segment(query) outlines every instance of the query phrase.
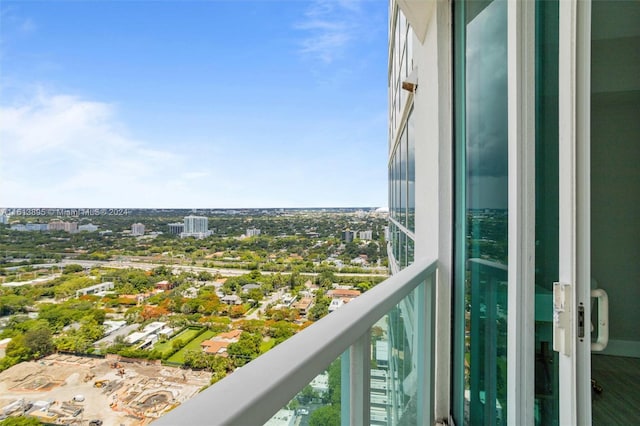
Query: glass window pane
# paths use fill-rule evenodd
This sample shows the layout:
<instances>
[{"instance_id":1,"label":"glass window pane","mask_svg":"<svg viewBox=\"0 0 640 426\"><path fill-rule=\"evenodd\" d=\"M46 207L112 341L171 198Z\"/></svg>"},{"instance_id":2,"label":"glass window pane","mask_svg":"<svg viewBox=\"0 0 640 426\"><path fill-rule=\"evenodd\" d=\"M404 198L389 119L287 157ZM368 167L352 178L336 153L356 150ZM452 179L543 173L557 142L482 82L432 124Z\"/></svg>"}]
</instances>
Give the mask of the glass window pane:
<instances>
[{"instance_id":1,"label":"glass window pane","mask_svg":"<svg viewBox=\"0 0 640 426\"><path fill-rule=\"evenodd\" d=\"M418 400L419 387L430 385L419 382L419 351L430 349L421 347L426 344L422 339L424 323L420 318L423 307L417 305L423 300L416 295L425 288L423 282L371 328L371 357L370 385L371 425L419 425L418 418L419 413Z\"/></svg>"},{"instance_id":2,"label":"glass window pane","mask_svg":"<svg viewBox=\"0 0 640 426\"><path fill-rule=\"evenodd\" d=\"M508 216L507 111L507 9L505 0L455 3L456 27L454 31L456 79L454 89L456 100L456 191L463 195L456 200L456 229L455 248L456 254L454 324L454 365L453 402L454 420L460 424L489 424L502 425L506 423L507 323L507 220Z\"/></svg>"},{"instance_id":3,"label":"glass window pane","mask_svg":"<svg viewBox=\"0 0 640 426\"><path fill-rule=\"evenodd\" d=\"M343 384L348 384L348 379L343 378L342 365L342 359L348 356L348 351L339 358L330 364L327 369L319 374L306 386L284 407L277 412L264 426L272 426L290 424L309 424L311 420L316 423L318 418L328 426L341 426L341 408L342 402L347 395L342 396L344 388Z\"/></svg>"},{"instance_id":4,"label":"glass window pane","mask_svg":"<svg viewBox=\"0 0 640 426\"><path fill-rule=\"evenodd\" d=\"M558 33L559 29L558 14L558 0L536 2L536 174L535 251L535 425L557 425L559 421L558 368L558 353L553 351L552 334L552 293L553 283L558 280L558 172Z\"/></svg>"},{"instance_id":5,"label":"glass window pane","mask_svg":"<svg viewBox=\"0 0 640 426\"><path fill-rule=\"evenodd\" d=\"M408 142L407 151L407 184L408 188L407 201L407 228L413 232L415 229L415 145L414 124L413 109L409 114L407 125L407 144Z\"/></svg>"},{"instance_id":6,"label":"glass window pane","mask_svg":"<svg viewBox=\"0 0 640 426\"><path fill-rule=\"evenodd\" d=\"M405 130L402 134L398 148L400 161L399 164L399 185L400 193L399 214L398 221L404 226L406 226L407 189L407 135Z\"/></svg>"}]
</instances>

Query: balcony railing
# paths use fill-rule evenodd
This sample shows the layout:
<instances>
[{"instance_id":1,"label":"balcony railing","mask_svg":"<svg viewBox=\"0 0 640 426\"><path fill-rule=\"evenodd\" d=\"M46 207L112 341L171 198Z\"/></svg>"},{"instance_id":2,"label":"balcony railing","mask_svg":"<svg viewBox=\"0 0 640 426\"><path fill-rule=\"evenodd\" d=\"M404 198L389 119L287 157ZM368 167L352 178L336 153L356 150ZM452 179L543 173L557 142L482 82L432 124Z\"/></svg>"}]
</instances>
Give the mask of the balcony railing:
<instances>
[{"instance_id":1,"label":"balcony railing","mask_svg":"<svg viewBox=\"0 0 640 426\"><path fill-rule=\"evenodd\" d=\"M292 415L307 415L306 410L280 412L307 385L317 376L325 371L333 361L341 358L339 410L342 425L418 424L425 425L433 423L433 326L437 261L417 261L411 265L241 368L156 421L157 425L195 425L200 424L231 425L263 425L277 413Z\"/></svg>"}]
</instances>

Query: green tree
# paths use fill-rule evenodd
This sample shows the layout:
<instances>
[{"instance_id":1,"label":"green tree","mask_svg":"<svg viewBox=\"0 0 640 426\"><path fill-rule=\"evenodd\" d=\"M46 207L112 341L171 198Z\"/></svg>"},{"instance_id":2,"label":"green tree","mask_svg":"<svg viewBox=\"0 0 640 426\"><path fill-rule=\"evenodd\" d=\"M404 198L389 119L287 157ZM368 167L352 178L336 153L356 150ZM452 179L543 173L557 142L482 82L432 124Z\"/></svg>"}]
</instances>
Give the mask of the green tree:
<instances>
[{"instance_id":1,"label":"green tree","mask_svg":"<svg viewBox=\"0 0 640 426\"><path fill-rule=\"evenodd\" d=\"M54 351L55 347L52 340L52 335L50 329L47 327L42 326L38 328L30 330L24 335L24 345L30 352L30 357L37 358L48 355Z\"/></svg>"},{"instance_id":2,"label":"green tree","mask_svg":"<svg viewBox=\"0 0 640 426\"><path fill-rule=\"evenodd\" d=\"M9 294L0 296L0 316L10 315L16 313L21 312L25 312L26 306L30 304L30 300L24 296L13 294Z\"/></svg>"},{"instance_id":3,"label":"green tree","mask_svg":"<svg viewBox=\"0 0 640 426\"><path fill-rule=\"evenodd\" d=\"M310 385L306 385L301 392L300 397L307 403L311 401L318 396L317 395L316 393Z\"/></svg>"},{"instance_id":4,"label":"green tree","mask_svg":"<svg viewBox=\"0 0 640 426\"><path fill-rule=\"evenodd\" d=\"M63 269L63 274L69 274L73 273L82 272L83 271L83 267L81 265L77 264L68 264L70 265L66 265Z\"/></svg>"},{"instance_id":5,"label":"green tree","mask_svg":"<svg viewBox=\"0 0 640 426\"><path fill-rule=\"evenodd\" d=\"M278 321L269 327L268 335L275 339L277 344L287 339L295 334L296 329L295 325L289 322L285 321Z\"/></svg>"},{"instance_id":6,"label":"green tree","mask_svg":"<svg viewBox=\"0 0 640 426\"><path fill-rule=\"evenodd\" d=\"M229 357L233 362L236 367L240 367L244 365L255 358L260 355L260 345L262 341L262 337L258 334L254 334L243 331L237 343L232 343L228 346L227 351Z\"/></svg>"},{"instance_id":7,"label":"green tree","mask_svg":"<svg viewBox=\"0 0 640 426\"><path fill-rule=\"evenodd\" d=\"M340 406L341 402L341 362L339 359L331 363L328 369L328 385L329 389L328 392L328 396L329 400L333 406Z\"/></svg>"},{"instance_id":8,"label":"green tree","mask_svg":"<svg viewBox=\"0 0 640 426\"><path fill-rule=\"evenodd\" d=\"M211 281L215 278L214 277L210 272L205 271L201 271L198 275L198 280L201 281Z\"/></svg>"},{"instance_id":9,"label":"green tree","mask_svg":"<svg viewBox=\"0 0 640 426\"><path fill-rule=\"evenodd\" d=\"M328 297L322 296L318 296L315 303L313 307L311 307L308 314L308 318L312 321L316 321L328 314L328 309L331 301Z\"/></svg>"},{"instance_id":10,"label":"green tree","mask_svg":"<svg viewBox=\"0 0 640 426\"><path fill-rule=\"evenodd\" d=\"M82 319L80 328L79 333L88 340L92 342L97 340L103 337L104 333L103 327L91 316L87 316Z\"/></svg>"},{"instance_id":11,"label":"green tree","mask_svg":"<svg viewBox=\"0 0 640 426\"><path fill-rule=\"evenodd\" d=\"M339 426L341 423L340 412L339 408L332 405L323 406L312 412L309 418L309 426Z\"/></svg>"},{"instance_id":12,"label":"green tree","mask_svg":"<svg viewBox=\"0 0 640 426\"><path fill-rule=\"evenodd\" d=\"M264 297L264 295L263 291L259 288L253 288L255 289L250 289L247 293L247 298L253 300L257 302L261 301Z\"/></svg>"},{"instance_id":13,"label":"green tree","mask_svg":"<svg viewBox=\"0 0 640 426\"><path fill-rule=\"evenodd\" d=\"M7 345L5 353L7 358L12 358L20 362L24 361L29 360L31 356L30 349L26 345L24 340L24 336L18 336L12 337L12 339Z\"/></svg>"}]
</instances>

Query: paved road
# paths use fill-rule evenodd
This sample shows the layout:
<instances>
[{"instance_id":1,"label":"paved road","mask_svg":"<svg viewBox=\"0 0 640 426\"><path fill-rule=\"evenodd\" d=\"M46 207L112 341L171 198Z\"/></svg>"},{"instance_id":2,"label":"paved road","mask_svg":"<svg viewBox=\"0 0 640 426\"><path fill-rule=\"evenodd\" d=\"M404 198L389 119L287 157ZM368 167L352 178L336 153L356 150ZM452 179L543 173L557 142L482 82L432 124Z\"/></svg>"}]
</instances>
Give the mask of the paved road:
<instances>
[{"instance_id":1,"label":"paved road","mask_svg":"<svg viewBox=\"0 0 640 426\"><path fill-rule=\"evenodd\" d=\"M59 272L51 275L30 280L26 281L11 282L3 283L2 286L7 287L16 287L26 285L35 285L44 283L52 280L61 276Z\"/></svg>"}]
</instances>

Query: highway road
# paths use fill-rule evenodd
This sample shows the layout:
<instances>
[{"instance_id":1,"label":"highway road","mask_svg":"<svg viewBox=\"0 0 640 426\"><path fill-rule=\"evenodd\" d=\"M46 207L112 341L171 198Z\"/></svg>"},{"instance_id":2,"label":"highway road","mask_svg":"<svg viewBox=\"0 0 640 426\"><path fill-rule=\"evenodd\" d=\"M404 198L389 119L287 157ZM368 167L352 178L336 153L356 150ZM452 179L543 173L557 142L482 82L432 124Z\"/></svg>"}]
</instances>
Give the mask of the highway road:
<instances>
[{"instance_id":1,"label":"highway road","mask_svg":"<svg viewBox=\"0 0 640 426\"><path fill-rule=\"evenodd\" d=\"M140 262L128 260L116 260L110 261L88 260L64 259L58 265L64 266L71 264L77 264L87 268L96 267L127 268L134 268L146 270L150 270L162 266L170 267L176 270L192 272L208 272L212 274L219 274L223 276L240 276L251 272L251 270L208 267L189 265L173 264L164 264L144 262ZM382 277L386 276L378 273L334 273L335 276ZM310 276L317 276L319 273L307 272L302 272L301 275ZM260 271L262 274L267 275L278 273L270 271ZM284 275L292 273L290 272L279 272Z\"/></svg>"}]
</instances>

